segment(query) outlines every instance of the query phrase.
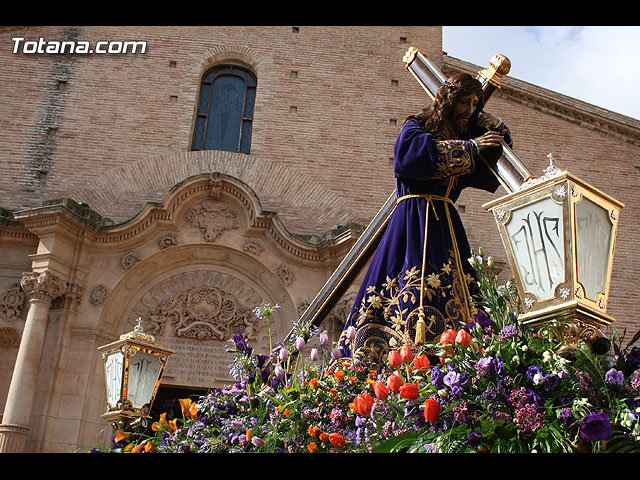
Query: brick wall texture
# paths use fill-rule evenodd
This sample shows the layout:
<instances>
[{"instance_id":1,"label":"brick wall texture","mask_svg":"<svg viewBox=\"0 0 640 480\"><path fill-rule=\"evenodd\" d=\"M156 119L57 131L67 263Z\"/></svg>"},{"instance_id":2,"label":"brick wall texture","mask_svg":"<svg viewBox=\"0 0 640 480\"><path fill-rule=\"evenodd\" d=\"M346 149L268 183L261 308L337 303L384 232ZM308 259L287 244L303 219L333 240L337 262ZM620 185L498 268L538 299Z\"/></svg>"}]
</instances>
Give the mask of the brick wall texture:
<instances>
[{"instance_id":1,"label":"brick wall texture","mask_svg":"<svg viewBox=\"0 0 640 480\"><path fill-rule=\"evenodd\" d=\"M0 78L2 89L0 125L0 207L14 210L39 206L46 200L65 196L90 205L96 211L118 223L130 219L149 201L160 201L171 187L189 176L208 171L218 171L239 178L255 191L265 210L276 211L290 232L317 235L348 221L367 224L393 190L392 147L404 118L424 107L429 98L404 67L402 58L409 46L415 46L446 68L468 68L441 56L442 36L439 26L303 26L284 26L4 27L0 28ZM537 176L548 163L546 155L551 152L560 166L625 204L620 221L609 312L622 325L634 330L640 325L634 310L640 277L634 246L640 237L638 216L639 122L513 79L487 108L511 126L516 153ZM255 72L258 82L251 150L248 155L218 151L190 152L201 75L212 65L227 62L245 65ZM69 55L13 53L15 36L31 40L85 40L90 42L131 40L148 42L145 54ZM458 202L472 242L497 258L505 258L494 221L481 205L497 196L468 190Z\"/></svg>"}]
</instances>

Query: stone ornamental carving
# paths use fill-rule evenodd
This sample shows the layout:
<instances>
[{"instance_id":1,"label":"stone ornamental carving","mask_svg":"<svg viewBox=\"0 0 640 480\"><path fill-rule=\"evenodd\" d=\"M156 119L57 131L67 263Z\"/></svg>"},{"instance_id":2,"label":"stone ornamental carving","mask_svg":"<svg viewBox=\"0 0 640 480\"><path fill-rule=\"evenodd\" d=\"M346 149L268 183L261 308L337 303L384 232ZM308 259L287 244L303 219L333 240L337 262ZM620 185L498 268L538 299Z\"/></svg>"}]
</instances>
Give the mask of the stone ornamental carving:
<instances>
[{"instance_id":1,"label":"stone ornamental carving","mask_svg":"<svg viewBox=\"0 0 640 480\"><path fill-rule=\"evenodd\" d=\"M20 316L24 307L26 298L24 292L20 289L20 285L16 283L5 292L4 294L0 295L0 319L10 322L17 320Z\"/></svg>"},{"instance_id":2,"label":"stone ornamental carving","mask_svg":"<svg viewBox=\"0 0 640 480\"><path fill-rule=\"evenodd\" d=\"M78 312L81 301L84 294L85 288L82 287L76 284L67 284L67 289L64 295L61 296L54 300L53 301L51 307L53 309L62 309L68 306L70 310L74 312Z\"/></svg>"},{"instance_id":3,"label":"stone ornamental carving","mask_svg":"<svg viewBox=\"0 0 640 480\"><path fill-rule=\"evenodd\" d=\"M224 231L238 228L238 224L236 219L237 215L236 211L222 203L216 202L212 200L205 200L200 205L189 210L186 216L186 220L193 226L198 228L203 234L204 240L208 242L214 242Z\"/></svg>"},{"instance_id":4,"label":"stone ornamental carving","mask_svg":"<svg viewBox=\"0 0 640 480\"><path fill-rule=\"evenodd\" d=\"M119 262L119 266L124 269L127 270L133 266L135 264L140 261L140 259L136 254L135 252L127 252L126 254L122 256Z\"/></svg>"},{"instance_id":5,"label":"stone ornamental carving","mask_svg":"<svg viewBox=\"0 0 640 480\"><path fill-rule=\"evenodd\" d=\"M89 303L95 306L100 306L104 304L109 294L109 291L106 286L102 285L97 285L92 291L89 297Z\"/></svg>"},{"instance_id":6,"label":"stone ornamental carving","mask_svg":"<svg viewBox=\"0 0 640 480\"><path fill-rule=\"evenodd\" d=\"M56 276L48 271L42 272L30 272L23 274L20 283L21 288L24 290L30 299L37 299L51 302L58 297L64 294L67 289L67 285Z\"/></svg>"},{"instance_id":7,"label":"stone ornamental carving","mask_svg":"<svg viewBox=\"0 0 640 480\"><path fill-rule=\"evenodd\" d=\"M287 265L282 264L277 267L275 274L283 282L285 286L289 286L293 282L294 278L294 274Z\"/></svg>"},{"instance_id":8,"label":"stone ornamental carving","mask_svg":"<svg viewBox=\"0 0 640 480\"><path fill-rule=\"evenodd\" d=\"M162 331L165 323L170 322L175 336L201 339L226 340L236 333L243 333L250 336L255 329L256 319L251 309L242 306L234 296L216 287L194 287L178 294L161 305L151 317L151 322L160 324L154 326L154 330Z\"/></svg>"},{"instance_id":9,"label":"stone ornamental carving","mask_svg":"<svg viewBox=\"0 0 640 480\"><path fill-rule=\"evenodd\" d=\"M248 253L257 254L258 254L264 250L264 248L261 242L256 241L252 240L247 240L244 245L243 244L242 250Z\"/></svg>"},{"instance_id":10,"label":"stone ornamental carving","mask_svg":"<svg viewBox=\"0 0 640 480\"><path fill-rule=\"evenodd\" d=\"M177 244L174 233L170 233L158 239L158 245L161 250Z\"/></svg>"}]
</instances>

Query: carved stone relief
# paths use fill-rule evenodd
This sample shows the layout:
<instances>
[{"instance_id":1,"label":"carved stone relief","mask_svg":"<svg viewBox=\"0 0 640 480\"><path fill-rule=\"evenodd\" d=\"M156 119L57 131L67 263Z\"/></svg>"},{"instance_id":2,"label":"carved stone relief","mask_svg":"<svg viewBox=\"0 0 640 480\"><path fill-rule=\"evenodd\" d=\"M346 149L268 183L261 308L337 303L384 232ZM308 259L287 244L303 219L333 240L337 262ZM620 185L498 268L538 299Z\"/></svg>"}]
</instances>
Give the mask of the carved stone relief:
<instances>
[{"instance_id":1,"label":"carved stone relief","mask_svg":"<svg viewBox=\"0 0 640 480\"><path fill-rule=\"evenodd\" d=\"M283 282L285 286L289 286L293 282L294 278L293 272L291 270L287 265L282 264L277 267L275 274Z\"/></svg>"},{"instance_id":2,"label":"carved stone relief","mask_svg":"<svg viewBox=\"0 0 640 480\"><path fill-rule=\"evenodd\" d=\"M189 210L186 215L187 222L193 226L198 228L203 234L204 240L208 242L214 242L224 231L239 228L236 218L237 212L223 203L212 200L205 200L199 205Z\"/></svg>"},{"instance_id":3,"label":"carved stone relief","mask_svg":"<svg viewBox=\"0 0 640 480\"><path fill-rule=\"evenodd\" d=\"M15 321L20 317L26 301L26 295L21 289L19 283L15 283L4 293L0 297L0 319L9 322Z\"/></svg>"},{"instance_id":4,"label":"carved stone relief","mask_svg":"<svg viewBox=\"0 0 640 480\"><path fill-rule=\"evenodd\" d=\"M89 303L95 306L100 306L104 304L109 294L109 291L106 286L100 284L95 287L92 291L89 297Z\"/></svg>"},{"instance_id":5,"label":"carved stone relief","mask_svg":"<svg viewBox=\"0 0 640 480\"><path fill-rule=\"evenodd\" d=\"M158 245L161 250L177 244L174 233L170 233L166 235L165 235L158 240Z\"/></svg>"},{"instance_id":6,"label":"carved stone relief","mask_svg":"<svg viewBox=\"0 0 640 480\"><path fill-rule=\"evenodd\" d=\"M127 252L126 254L122 256L119 262L119 266L124 269L127 270L133 266L135 264L140 261L140 259L135 252Z\"/></svg>"},{"instance_id":7,"label":"carved stone relief","mask_svg":"<svg viewBox=\"0 0 640 480\"><path fill-rule=\"evenodd\" d=\"M162 281L143 295L133 309L128 320L128 328L132 330L138 317L142 317L144 331L155 336L158 343L176 351L168 364L164 383L208 388L218 383L227 383L231 380L228 370L232 357L226 350L226 343L235 333L242 333L258 351L269 349L267 328L255 316L253 310L262 300L259 294L239 279L225 273L210 271L181 272Z\"/></svg>"},{"instance_id":8,"label":"carved stone relief","mask_svg":"<svg viewBox=\"0 0 640 480\"><path fill-rule=\"evenodd\" d=\"M254 254L258 254L264 250L264 247L261 242L260 242L248 239L250 240L246 240L245 244L243 245L242 250L245 252Z\"/></svg>"}]
</instances>

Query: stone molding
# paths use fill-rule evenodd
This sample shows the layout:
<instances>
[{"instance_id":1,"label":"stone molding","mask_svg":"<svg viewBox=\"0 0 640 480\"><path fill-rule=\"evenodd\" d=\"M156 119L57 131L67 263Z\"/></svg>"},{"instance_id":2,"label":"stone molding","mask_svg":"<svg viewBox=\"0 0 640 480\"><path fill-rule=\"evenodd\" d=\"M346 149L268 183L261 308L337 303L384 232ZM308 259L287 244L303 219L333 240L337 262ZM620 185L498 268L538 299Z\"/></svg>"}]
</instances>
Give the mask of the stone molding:
<instances>
[{"instance_id":1,"label":"stone molding","mask_svg":"<svg viewBox=\"0 0 640 480\"><path fill-rule=\"evenodd\" d=\"M46 270L42 272L30 272L24 273L20 281L20 285L30 299L28 300L42 300L50 303L54 300L67 292L67 284L55 275Z\"/></svg>"}]
</instances>

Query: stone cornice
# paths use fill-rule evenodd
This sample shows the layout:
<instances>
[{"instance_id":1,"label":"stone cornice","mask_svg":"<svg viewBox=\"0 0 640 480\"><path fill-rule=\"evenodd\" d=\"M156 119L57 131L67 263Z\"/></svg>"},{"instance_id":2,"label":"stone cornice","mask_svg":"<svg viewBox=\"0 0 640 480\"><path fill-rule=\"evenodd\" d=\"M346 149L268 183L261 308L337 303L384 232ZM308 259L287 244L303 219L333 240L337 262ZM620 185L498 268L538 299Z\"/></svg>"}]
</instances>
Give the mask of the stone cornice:
<instances>
[{"instance_id":1,"label":"stone cornice","mask_svg":"<svg viewBox=\"0 0 640 480\"><path fill-rule=\"evenodd\" d=\"M257 197L251 188L236 178L218 173L198 175L185 179L170 190L162 203L148 203L134 218L118 224L112 224L91 210L65 198L51 201L40 207L13 212L13 218L24 226L32 235L41 235L61 230L76 238L81 238L94 248L125 250L145 241L153 233L162 228L175 231L177 227L176 215L197 198L207 197L216 198L223 196L227 201L231 196L235 204L240 204L249 220L248 235L259 235L262 231L289 254L301 261L336 263L347 253L361 232L359 226L354 224L332 230L320 237L306 237L293 234L286 230L276 213L263 210Z\"/></svg>"},{"instance_id":2,"label":"stone cornice","mask_svg":"<svg viewBox=\"0 0 640 480\"><path fill-rule=\"evenodd\" d=\"M573 98L526 82L506 75L501 81L501 89L495 94L514 102L526 105L531 108L581 126L613 137L617 140L640 146L640 121ZM482 67L445 55L443 59L442 71L447 76L457 72L466 72L475 75Z\"/></svg>"}]
</instances>

